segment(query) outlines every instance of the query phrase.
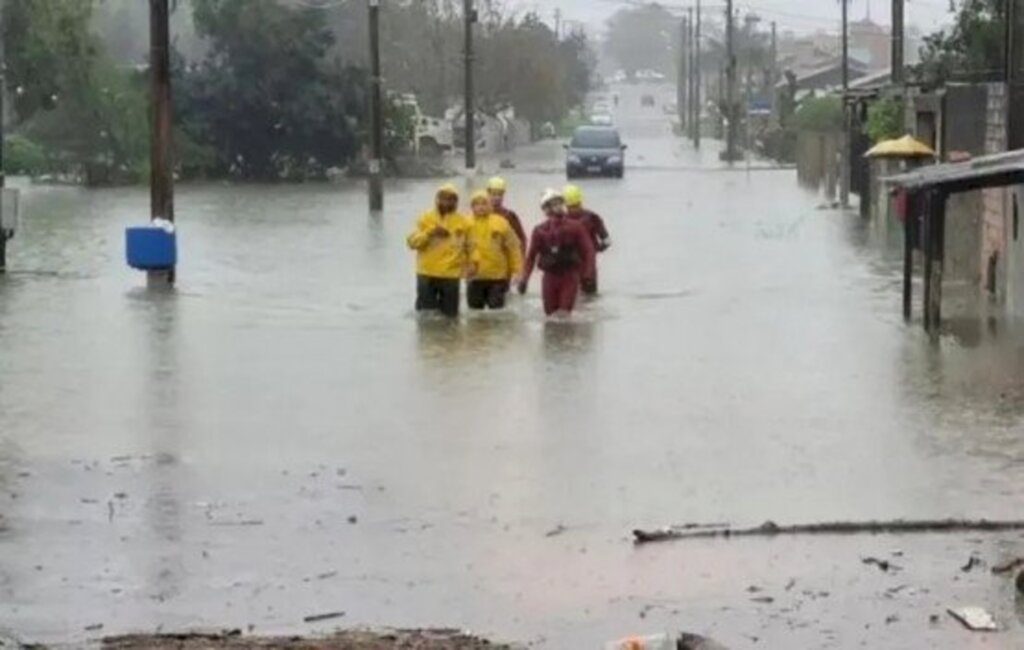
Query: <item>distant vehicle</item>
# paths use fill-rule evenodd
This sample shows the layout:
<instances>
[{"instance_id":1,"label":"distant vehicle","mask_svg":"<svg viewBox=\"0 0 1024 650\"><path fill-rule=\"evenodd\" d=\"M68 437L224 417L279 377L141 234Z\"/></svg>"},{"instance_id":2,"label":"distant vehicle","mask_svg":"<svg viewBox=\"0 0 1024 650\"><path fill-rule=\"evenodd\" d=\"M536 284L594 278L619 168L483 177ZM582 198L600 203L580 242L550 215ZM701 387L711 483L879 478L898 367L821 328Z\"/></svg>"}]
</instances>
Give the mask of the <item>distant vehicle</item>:
<instances>
[{"instance_id":1,"label":"distant vehicle","mask_svg":"<svg viewBox=\"0 0 1024 650\"><path fill-rule=\"evenodd\" d=\"M665 75L654 70L644 69L646 70L641 70L636 73L636 79L640 81L647 81L651 82L658 81L665 81Z\"/></svg>"},{"instance_id":2,"label":"distant vehicle","mask_svg":"<svg viewBox=\"0 0 1024 650\"><path fill-rule=\"evenodd\" d=\"M621 179L624 174L624 153L627 145L622 144L619 132L614 128L606 126L583 126L577 128L570 142L565 147L567 151L566 166L567 178L572 179L584 175L610 176Z\"/></svg>"},{"instance_id":3,"label":"distant vehicle","mask_svg":"<svg viewBox=\"0 0 1024 650\"><path fill-rule=\"evenodd\" d=\"M602 100L594 103L591 109L591 114L611 114L611 107L607 101Z\"/></svg>"},{"instance_id":4,"label":"distant vehicle","mask_svg":"<svg viewBox=\"0 0 1024 650\"><path fill-rule=\"evenodd\" d=\"M656 103L654 96L650 94L644 94L641 98L641 105L644 107L655 107Z\"/></svg>"},{"instance_id":5,"label":"distant vehicle","mask_svg":"<svg viewBox=\"0 0 1024 650\"><path fill-rule=\"evenodd\" d=\"M612 116L607 113L595 113L590 116L590 125L601 126L612 126L614 122Z\"/></svg>"},{"instance_id":6,"label":"distant vehicle","mask_svg":"<svg viewBox=\"0 0 1024 650\"><path fill-rule=\"evenodd\" d=\"M622 70L618 70L613 74L611 78L611 82L616 83L622 83L627 81L627 74Z\"/></svg>"}]
</instances>

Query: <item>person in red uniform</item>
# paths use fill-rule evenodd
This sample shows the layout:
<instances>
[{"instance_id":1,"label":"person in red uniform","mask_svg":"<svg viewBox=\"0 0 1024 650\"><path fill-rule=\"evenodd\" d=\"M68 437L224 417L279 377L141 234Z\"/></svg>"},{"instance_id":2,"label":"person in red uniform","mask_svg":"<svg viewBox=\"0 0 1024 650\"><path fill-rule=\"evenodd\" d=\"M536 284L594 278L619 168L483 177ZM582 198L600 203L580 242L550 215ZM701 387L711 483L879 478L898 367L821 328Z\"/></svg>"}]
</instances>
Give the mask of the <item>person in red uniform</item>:
<instances>
[{"instance_id":1,"label":"person in red uniform","mask_svg":"<svg viewBox=\"0 0 1024 650\"><path fill-rule=\"evenodd\" d=\"M503 178L495 176L488 181L487 188L487 192L491 200L491 204L494 212L505 218L518 238L520 243L522 256L526 254L527 237L519 216L512 210L505 206L504 201L507 188L507 183Z\"/></svg>"},{"instance_id":2,"label":"person in red uniform","mask_svg":"<svg viewBox=\"0 0 1024 650\"><path fill-rule=\"evenodd\" d=\"M598 214L584 207L582 190L577 185L568 185L562 190L567 209L567 216L571 219L579 221L585 228L591 237L596 252L602 253L612 246L610 236L603 220ZM596 295L598 290L598 275L595 255L595 265L582 284L581 288L584 294L590 296Z\"/></svg>"},{"instance_id":3,"label":"person in red uniform","mask_svg":"<svg viewBox=\"0 0 1024 650\"><path fill-rule=\"evenodd\" d=\"M577 221L567 219L564 200L560 194L553 190L547 190L542 197L542 206L547 220L533 230L523 273L517 287L520 295L527 291L531 273L536 266L543 272L542 293L545 314L550 315L560 312L571 313L574 308L581 280L587 278L594 265L595 252L591 238L584 227Z\"/></svg>"}]
</instances>

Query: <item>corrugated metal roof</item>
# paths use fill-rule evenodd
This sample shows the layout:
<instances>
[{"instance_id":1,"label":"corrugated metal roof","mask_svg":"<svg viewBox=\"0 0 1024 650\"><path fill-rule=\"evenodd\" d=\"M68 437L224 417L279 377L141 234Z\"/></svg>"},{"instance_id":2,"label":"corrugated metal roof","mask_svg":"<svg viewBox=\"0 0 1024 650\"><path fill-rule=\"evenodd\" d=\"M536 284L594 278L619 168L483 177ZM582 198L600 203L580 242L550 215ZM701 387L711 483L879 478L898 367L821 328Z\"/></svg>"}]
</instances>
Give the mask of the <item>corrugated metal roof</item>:
<instances>
[{"instance_id":1,"label":"corrugated metal roof","mask_svg":"<svg viewBox=\"0 0 1024 650\"><path fill-rule=\"evenodd\" d=\"M913 171L885 178L885 182L890 185L910 189L919 189L935 187L951 192L958 192L1024 183L1024 149L978 157L965 162L953 163L944 163L920 168Z\"/></svg>"}]
</instances>

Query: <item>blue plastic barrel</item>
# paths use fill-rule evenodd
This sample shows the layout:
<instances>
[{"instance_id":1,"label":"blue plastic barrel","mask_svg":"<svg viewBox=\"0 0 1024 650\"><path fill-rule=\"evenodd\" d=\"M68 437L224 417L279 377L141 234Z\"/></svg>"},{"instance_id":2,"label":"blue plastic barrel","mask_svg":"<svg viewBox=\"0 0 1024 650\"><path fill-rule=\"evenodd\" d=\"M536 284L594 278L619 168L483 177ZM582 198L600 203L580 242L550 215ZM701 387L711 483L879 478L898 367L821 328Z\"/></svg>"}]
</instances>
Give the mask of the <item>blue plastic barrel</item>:
<instances>
[{"instance_id":1,"label":"blue plastic barrel","mask_svg":"<svg viewBox=\"0 0 1024 650\"><path fill-rule=\"evenodd\" d=\"M138 226L126 228L126 256L127 264L134 269L146 271L163 270L173 268L177 262L176 233L167 231L159 226Z\"/></svg>"}]
</instances>

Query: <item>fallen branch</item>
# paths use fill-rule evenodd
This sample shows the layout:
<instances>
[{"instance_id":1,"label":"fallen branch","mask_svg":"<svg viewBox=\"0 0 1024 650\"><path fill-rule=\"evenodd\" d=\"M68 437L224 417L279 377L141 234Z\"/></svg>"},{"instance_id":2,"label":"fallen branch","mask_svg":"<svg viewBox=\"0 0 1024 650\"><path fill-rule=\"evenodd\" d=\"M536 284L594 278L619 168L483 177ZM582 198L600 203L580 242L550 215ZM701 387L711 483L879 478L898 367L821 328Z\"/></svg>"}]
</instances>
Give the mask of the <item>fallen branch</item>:
<instances>
[{"instance_id":1,"label":"fallen branch","mask_svg":"<svg viewBox=\"0 0 1024 650\"><path fill-rule=\"evenodd\" d=\"M638 529L633 531L635 544L673 540L789 535L832 535L877 534L943 533L962 532L994 532L1024 530L1024 519L1011 521L946 519L942 520L908 520L849 522L830 522L784 526L768 521L757 527L738 529L728 527L697 529L693 524L684 529L672 528L648 531Z\"/></svg>"}]
</instances>

